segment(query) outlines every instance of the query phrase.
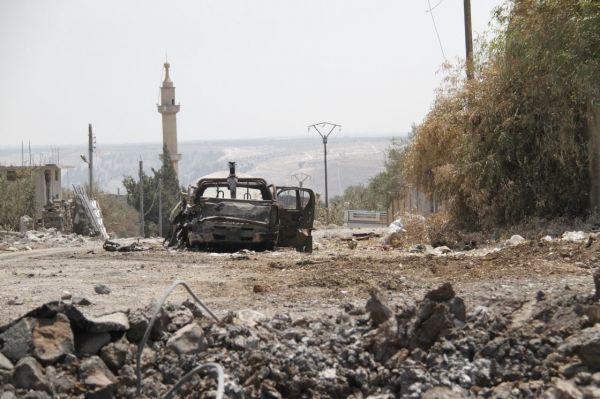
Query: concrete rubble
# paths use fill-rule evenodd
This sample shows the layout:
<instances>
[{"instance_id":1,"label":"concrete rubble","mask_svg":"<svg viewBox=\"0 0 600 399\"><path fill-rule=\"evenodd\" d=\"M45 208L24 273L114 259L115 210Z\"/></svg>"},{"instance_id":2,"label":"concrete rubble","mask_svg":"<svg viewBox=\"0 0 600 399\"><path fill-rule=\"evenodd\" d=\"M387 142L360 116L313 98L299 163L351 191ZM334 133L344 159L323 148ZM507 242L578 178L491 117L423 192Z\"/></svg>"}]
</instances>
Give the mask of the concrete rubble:
<instances>
[{"instance_id":1,"label":"concrete rubble","mask_svg":"<svg viewBox=\"0 0 600 399\"><path fill-rule=\"evenodd\" d=\"M336 397L361 398L452 398L475 397L513 398L600 398L600 328L597 301L592 293L588 296L566 290L550 293L514 307L502 302L486 306L476 303L466 303L450 283L445 283L424 294L422 299L391 303L383 291L373 288L364 307L346 303L336 316L294 318L282 313L269 317L252 310L230 312L218 323L204 316L195 303L168 304L159 310L158 318L141 358L143 397L160 397L186 373L199 364L209 362L221 363L225 371L225 395L230 398ZM0 328L0 397L57 397L136 398L135 353L156 305L152 304L145 308L88 318L72 302L49 302ZM179 397L188 397L196 393L203 398L215 397L216 384L212 374L205 372L181 387Z\"/></svg>"},{"instance_id":2,"label":"concrete rubble","mask_svg":"<svg viewBox=\"0 0 600 399\"><path fill-rule=\"evenodd\" d=\"M28 230L21 233L13 234L0 235L0 252L4 251L8 251L12 252L29 250L39 248L44 248L58 246L80 246L84 245L90 241L90 237L86 237L73 233L64 233L54 228L41 229L35 230Z\"/></svg>"}]
</instances>

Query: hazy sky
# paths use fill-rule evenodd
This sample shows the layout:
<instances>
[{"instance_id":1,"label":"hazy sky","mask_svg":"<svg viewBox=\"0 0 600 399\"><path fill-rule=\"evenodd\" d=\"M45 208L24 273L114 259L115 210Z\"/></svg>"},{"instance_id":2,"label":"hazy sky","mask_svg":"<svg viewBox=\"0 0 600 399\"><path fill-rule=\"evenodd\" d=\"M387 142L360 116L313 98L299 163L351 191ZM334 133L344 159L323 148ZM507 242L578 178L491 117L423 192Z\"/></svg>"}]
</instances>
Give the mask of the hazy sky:
<instances>
[{"instance_id":1,"label":"hazy sky","mask_svg":"<svg viewBox=\"0 0 600 399\"><path fill-rule=\"evenodd\" d=\"M324 120L343 124L342 134L389 134L407 132L413 122L419 122L428 110L442 76L439 72L443 59L425 0L203 0L189 1L59 0L47 1L0 0L0 48L3 54L0 69L0 145L20 146L21 139L36 144L79 144L87 142L87 123L92 122L99 143L154 142L162 141L160 116L156 111L163 63L167 52L181 110L178 116L178 140L207 140L228 138L287 137L306 135L306 125ZM464 56L463 0L443 0L434 13L446 56L451 61ZM502 0L472 0L474 30L477 35L487 29L492 10ZM440 0L431 0L432 7Z\"/></svg>"}]
</instances>

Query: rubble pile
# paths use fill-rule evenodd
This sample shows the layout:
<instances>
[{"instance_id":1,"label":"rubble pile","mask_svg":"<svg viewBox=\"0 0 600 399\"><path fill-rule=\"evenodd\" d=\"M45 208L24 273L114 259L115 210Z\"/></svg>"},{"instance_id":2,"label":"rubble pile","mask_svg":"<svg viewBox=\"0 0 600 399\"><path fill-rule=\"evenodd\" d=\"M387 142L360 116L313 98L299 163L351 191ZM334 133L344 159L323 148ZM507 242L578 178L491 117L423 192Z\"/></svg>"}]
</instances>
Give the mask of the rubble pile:
<instances>
[{"instance_id":1,"label":"rubble pile","mask_svg":"<svg viewBox=\"0 0 600 399\"><path fill-rule=\"evenodd\" d=\"M372 289L365 307L348 304L337 315L294 319L285 313L267 317L256 311L246 310L229 313L218 323L203 315L200 307L190 300L179 305L169 304L160 309L148 343L141 353L142 397L161 397L185 374L198 365L209 362L219 363L225 371L225 396L232 398L333 397L370 398L450 398L473 397L518 398L600 398L600 323L600 307L595 296L582 296L567 290L550 295L541 292L527 303L499 303L495 306L465 303L448 282L426 294L421 300L390 304L382 292ZM156 305L126 313L118 312L94 318L86 317L70 302L51 302L0 328L0 389L3 399L18 397L39 398L85 396L91 398L136 397L135 355ZM178 393L179 397L215 397L217 385L214 373L206 370L183 385ZM600 294L600 278L598 274L597 287Z\"/></svg>"},{"instance_id":2,"label":"rubble pile","mask_svg":"<svg viewBox=\"0 0 600 399\"><path fill-rule=\"evenodd\" d=\"M23 233L0 236L0 251L12 251L29 250L41 247L51 247L59 245L66 245L75 246L84 244L88 242L89 238L73 233L64 233L54 228L47 228L49 229L30 230Z\"/></svg>"}]
</instances>

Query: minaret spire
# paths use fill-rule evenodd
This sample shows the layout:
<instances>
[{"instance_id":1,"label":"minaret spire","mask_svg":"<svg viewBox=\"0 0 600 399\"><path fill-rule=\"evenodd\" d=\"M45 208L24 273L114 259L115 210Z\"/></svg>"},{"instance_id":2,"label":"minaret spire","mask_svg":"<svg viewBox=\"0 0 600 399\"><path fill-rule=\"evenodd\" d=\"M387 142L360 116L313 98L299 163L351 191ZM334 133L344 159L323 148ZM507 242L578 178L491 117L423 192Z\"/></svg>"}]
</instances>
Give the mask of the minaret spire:
<instances>
[{"instance_id":1,"label":"minaret spire","mask_svg":"<svg viewBox=\"0 0 600 399\"><path fill-rule=\"evenodd\" d=\"M161 88L161 102L158 106L158 111L162 116L163 140L163 146L170 156L174 169L178 177L178 162L181 158L181 154L178 153L177 146L177 134L176 115L180 109L180 105L175 103L175 88L170 77L170 64L166 61L164 64L165 73Z\"/></svg>"}]
</instances>

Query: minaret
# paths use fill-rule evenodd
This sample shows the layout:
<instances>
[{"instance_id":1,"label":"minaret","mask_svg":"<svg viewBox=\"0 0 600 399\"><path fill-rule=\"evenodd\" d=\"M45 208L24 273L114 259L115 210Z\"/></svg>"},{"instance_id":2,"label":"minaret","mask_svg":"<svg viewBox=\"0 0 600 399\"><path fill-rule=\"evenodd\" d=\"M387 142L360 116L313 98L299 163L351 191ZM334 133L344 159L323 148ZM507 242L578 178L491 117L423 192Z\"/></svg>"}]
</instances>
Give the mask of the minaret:
<instances>
[{"instance_id":1,"label":"minaret","mask_svg":"<svg viewBox=\"0 0 600 399\"><path fill-rule=\"evenodd\" d=\"M161 102L158 106L158 111L162 116L163 140L163 144L170 156L176 174L178 177L178 162L181 158L181 154L178 153L177 146L177 134L176 115L180 109L180 105L175 103L175 88L169 74L170 63L166 62L164 63L165 73L164 80L161 87Z\"/></svg>"}]
</instances>

